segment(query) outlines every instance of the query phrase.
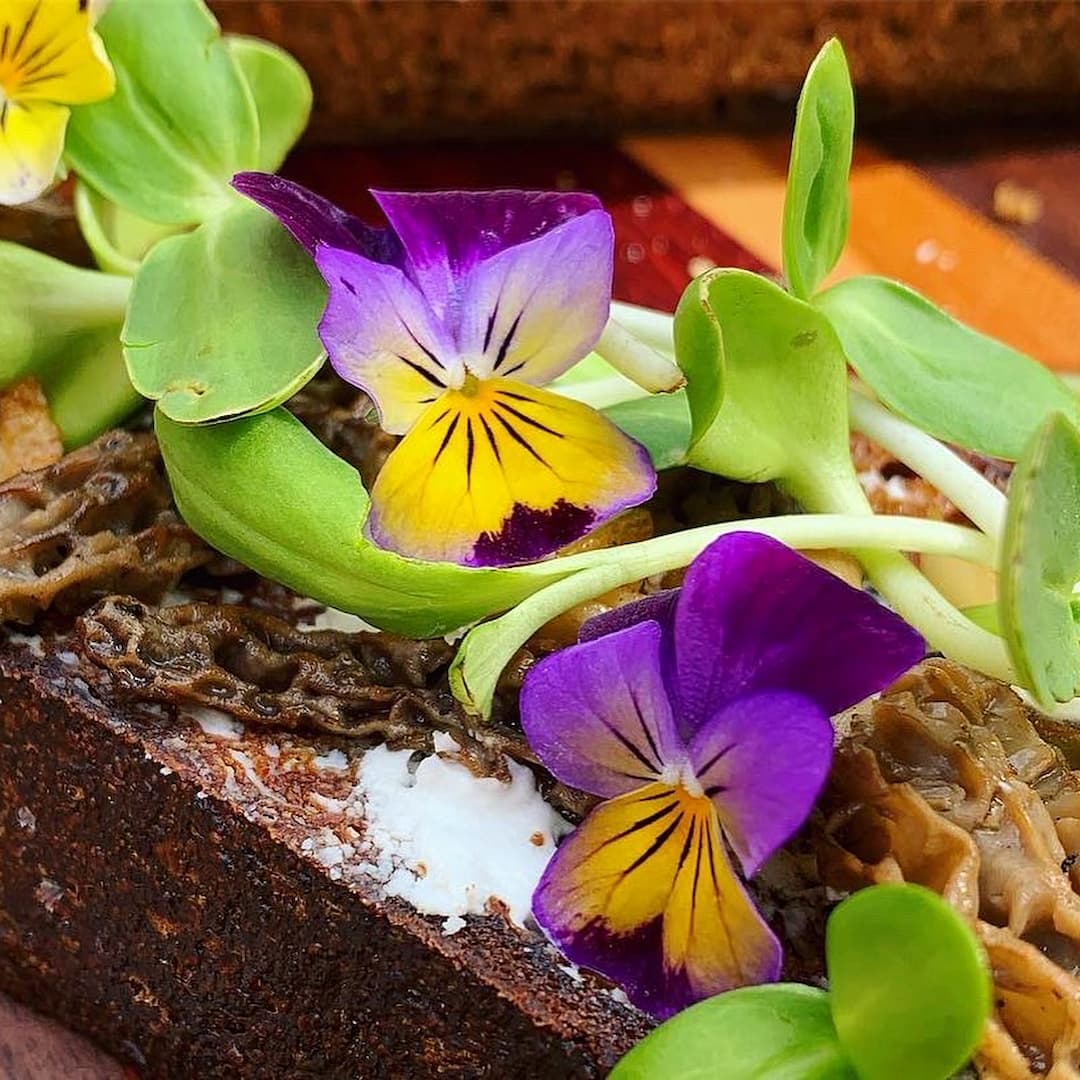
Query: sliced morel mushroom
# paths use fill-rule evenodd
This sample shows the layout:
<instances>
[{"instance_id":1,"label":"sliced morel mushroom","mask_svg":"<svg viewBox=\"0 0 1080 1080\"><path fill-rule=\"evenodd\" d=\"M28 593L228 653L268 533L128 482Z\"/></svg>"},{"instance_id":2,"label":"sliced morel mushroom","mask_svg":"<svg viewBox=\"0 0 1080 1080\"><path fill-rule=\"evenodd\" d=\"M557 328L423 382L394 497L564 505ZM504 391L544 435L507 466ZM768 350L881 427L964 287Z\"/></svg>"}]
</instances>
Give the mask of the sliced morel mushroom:
<instances>
[{"instance_id":1,"label":"sliced morel mushroom","mask_svg":"<svg viewBox=\"0 0 1080 1080\"><path fill-rule=\"evenodd\" d=\"M15 476L0 485L0 621L29 622L40 612L54 606L72 610L116 591L154 600L161 597L188 570L211 562L217 554L180 521L176 513L154 436L115 430L45 468Z\"/></svg>"},{"instance_id":2,"label":"sliced morel mushroom","mask_svg":"<svg viewBox=\"0 0 1080 1080\"><path fill-rule=\"evenodd\" d=\"M43 468L59 460L64 453L60 433L50 415L47 401L37 378L28 377L0 391L0 482L22 472Z\"/></svg>"},{"instance_id":3,"label":"sliced morel mushroom","mask_svg":"<svg viewBox=\"0 0 1080 1080\"><path fill-rule=\"evenodd\" d=\"M1080 1066L1080 905L1076 862L1080 847L1080 775L1071 770L1062 752L1041 738L1024 703L1005 685L943 660L929 660L901 679L863 714L857 714L837 750L832 775L822 801L823 821L817 840L819 869L825 884L844 891L879 882L908 880L936 889L970 920L989 954L996 990L994 1014L975 1063L983 1076L998 1078L1077 1077Z\"/></svg>"},{"instance_id":4,"label":"sliced morel mushroom","mask_svg":"<svg viewBox=\"0 0 1080 1080\"><path fill-rule=\"evenodd\" d=\"M506 756L534 766L536 762L520 731L497 724L473 725L448 692L445 676L454 650L442 640L415 641L384 633L302 630L270 614L245 606L198 602L156 609L129 597L109 597L77 620L72 643L89 663L87 679L98 684L107 679L110 694L128 700L214 708L251 724L293 730L336 733L402 748L431 751L435 731L450 733L461 748L459 758L478 774L508 779ZM583 814L589 802L578 794L541 778L554 803L574 814Z\"/></svg>"}]
</instances>

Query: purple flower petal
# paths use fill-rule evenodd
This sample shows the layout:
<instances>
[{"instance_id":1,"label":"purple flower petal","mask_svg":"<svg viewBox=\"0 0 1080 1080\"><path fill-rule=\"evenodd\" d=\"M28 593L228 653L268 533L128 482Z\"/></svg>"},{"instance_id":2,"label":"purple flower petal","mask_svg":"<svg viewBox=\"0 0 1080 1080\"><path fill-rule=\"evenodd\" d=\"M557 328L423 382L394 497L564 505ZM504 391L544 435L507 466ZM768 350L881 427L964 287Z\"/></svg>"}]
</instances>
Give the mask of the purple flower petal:
<instances>
[{"instance_id":1,"label":"purple flower petal","mask_svg":"<svg viewBox=\"0 0 1080 1080\"><path fill-rule=\"evenodd\" d=\"M452 342L448 340L422 295L399 268L372 261L353 252L320 245L314 259L329 287L328 303L318 330L335 369L343 379L365 390L377 405L384 430L397 434L405 433L448 386L460 385L465 373Z\"/></svg>"},{"instance_id":2,"label":"purple flower petal","mask_svg":"<svg viewBox=\"0 0 1080 1080\"><path fill-rule=\"evenodd\" d=\"M259 172L241 172L233 177L231 186L277 217L312 257L320 244L357 253L377 262L401 266L404 257L400 242L391 230L372 227L301 185L278 176Z\"/></svg>"},{"instance_id":3,"label":"purple flower petal","mask_svg":"<svg viewBox=\"0 0 1080 1080\"><path fill-rule=\"evenodd\" d=\"M661 629L657 624L646 622L587 644L572 646L542 660L528 672L521 694L521 720L529 744L545 766L562 782L605 797L620 795L658 778L668 765L685 759L685 749L677 734L665 691L659 660Z\"/></svg>"},{"instance_id":4,"label":"purple flower petal","mask_svg":"<svg viewBox=\"0 0 1080 1080\"><path fill-rule=\"evenodd\" d=\"M787 690L813 699L831 716L886 686L925 655L925 642L915 630L864 592L854 588L777 541L752 533L735 533L719 538L694 561L686 576L676 610L677 718L684 735L689 738L709 716L737 698L766 690Z\"/></svg>"},{"instance_id":5,"label":"purple flower petal","mask_svg":"<svg viewBox=\"0 0 1080 1080\"><path fill-rule=\"evenodd\" d=\"M537 238L565 222L603 207L597 198L588 194L506 190L485 192L454 191L427 193L372 192L404 247L411 273L440 317L454 318L452 300L458 292L458 284L474 266L506 249Z\"/></svg>"},{"instance_id":6,"label":"purple flower petal","mask_svg":"<svg viewBox=\"0 0 1080 1080\"><path fill-rule=\"evenodd\" d=\"M781 948L727 862L714 806L704 798L690 796L684 788L653 784L600 805L562 842L544 872L533 898L533 913L541 927L571 961L600 972L621 984L634 1004L662 1019L699 1000L734 987L776 980L780 972Z\"/></svg>"},{"instance_id":7,"label":"purple flower petal","mask_svg":"<svg viewBox=\"0 0 1080 1080\"><path fill-rule=\"evenodd\" d=\"M622 605L592 617L583 624L579 633L579 642L590 641L644 621L658 622L668 634L673 623L676 604L679 594L679 589L668 589Z\"/></svg>"},{"instance_id":8,"label":"purple flower petal","mask_svg":"<svg viewBox=\"0 0 1080 1080\"><path fill-rule=\"evenodd\" d=\"M701 786L717 807L723 829L748 878L754 876L770 855L793 835L806 820L827 778L833 752L833 731L829 718L818 703L796 693L768 691L742 697L725 705L701 726L690 744L690 760Z\"/></svg>"},{"instance_id":9,"label":"purple flower petal","mask_svg":"<svg viewBox=\"0 0 1080 1080\"><path fill-rule=\"evenodd\" d=\"M562 224L535 239L508 248L477 264L460 284L457 338L462 355L469 358L469 369L480 378L503 376L542 386L558 377L589 352L600 336L609 316L613 264L614 236L609 214L597 209Z\"/></svg>"}]
</instances>

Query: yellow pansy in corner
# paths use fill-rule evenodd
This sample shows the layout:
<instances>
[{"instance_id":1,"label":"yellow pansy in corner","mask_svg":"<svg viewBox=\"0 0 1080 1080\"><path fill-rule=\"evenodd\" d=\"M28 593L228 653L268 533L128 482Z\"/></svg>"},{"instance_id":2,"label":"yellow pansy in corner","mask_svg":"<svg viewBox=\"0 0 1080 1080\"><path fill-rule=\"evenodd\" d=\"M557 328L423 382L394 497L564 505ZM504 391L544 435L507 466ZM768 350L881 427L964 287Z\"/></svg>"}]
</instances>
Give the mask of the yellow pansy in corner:
<instances>
[{"instance_id":1,"label":"yellow pansy in corner","mask_svg":"<svg viewBox=\"0 0 1080 1080\"><path fill-rule=\"evenodd\" d=\"M102 43L92 26L97 7L84 0L0 0L0 204L17 205L39 197L53 182L63 150L65 133L71 106L91 103L108 97L115 89L115 77Z\"/></svg>"}]
</instances>

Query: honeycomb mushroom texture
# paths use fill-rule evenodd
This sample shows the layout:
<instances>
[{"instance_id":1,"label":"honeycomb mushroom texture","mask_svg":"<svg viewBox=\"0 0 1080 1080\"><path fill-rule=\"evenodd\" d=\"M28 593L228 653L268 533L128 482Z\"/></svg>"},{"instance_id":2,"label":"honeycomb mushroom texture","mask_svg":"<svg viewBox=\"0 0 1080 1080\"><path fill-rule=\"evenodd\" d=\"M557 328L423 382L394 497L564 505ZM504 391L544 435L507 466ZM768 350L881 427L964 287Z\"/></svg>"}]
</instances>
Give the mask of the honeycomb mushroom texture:
<instances>
[{"instance_id":1,"label":"honeycomb mushroom texture","mask_svg":"<svg viewBox=\"0 0 1080 1080\"><path fill-rule=\"evenodd\" d=\"M478 775L509 779L507 756L532 766L537 762L518 729L498 724L476 725L456 704L445 685L445 672L454 651L444 640L414 641L386 633L299 629L285 620L246 605L195 602L164 608L148 606L131 597L108 597L77 620L71 642L84 660L83 673L90 683L119 699L211 708L262 727L349 735L359 740L431 752L434 732L449 732L461 748L460 759ZM570 816L581 817L591 800L543 775L540 783L550 801Z\"/></svg>"},{"instance_id":2,"label":"honeycomb mushroom texture","mask_svg":"<svg viewBox=\"0 0 1080 1080\"><path fill-rule=\"evenodd\" d=\"M130 593L153 601L161 597L186 571L209 563L217 556L177 516L156 443L151 435L114 431L44 468L21 474L0 484L0 621L31 622L38 613L55 606L72 611L109 592Z\"/></svg>"},{"instance_id":3,"label":"honeycomb mushroom texture","mask_svg":"<svg viewBox=\"0 0 1080 1080\"><path fill-rule=\"evenodd\" d=\"M995 1010L974 1063L983 1077L1080 1076L1080 881L1080 774L1071 770L1063 752L1040 737L1037 718L1007 686L944 660L929 660L906 675L853 723L838 748L817 837L819 870L825 883L842 891L884 881L909 880L935 889L970 919L989 956L995 984Z\"/></svg>"}]
</instances>

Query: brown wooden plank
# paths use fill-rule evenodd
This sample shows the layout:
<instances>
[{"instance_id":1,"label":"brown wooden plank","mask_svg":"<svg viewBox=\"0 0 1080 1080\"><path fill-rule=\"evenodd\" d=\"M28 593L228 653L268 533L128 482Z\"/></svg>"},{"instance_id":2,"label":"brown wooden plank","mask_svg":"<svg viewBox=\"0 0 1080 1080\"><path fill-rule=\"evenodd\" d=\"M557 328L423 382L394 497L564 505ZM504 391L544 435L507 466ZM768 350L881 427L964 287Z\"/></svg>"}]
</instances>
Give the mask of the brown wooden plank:
<instances>
[{"instance_id":1,"label":"brown wooden plank","mask_svg":"<svg viewBox=\"0 0 1080 1080\"><path fill-rule=\"evenodd\" d=\"M888 144L890 151L918 167L934 184L991 221L1018 242L1050 259L1080 279L1080 212L1076 196L1080 189L1080 122L1069 127L1004 133L979 131L952 131L947 139L935 140L893 137ZM1039 195L1042 203L1041 217L1028 223L1011 222L994 215L994 192L999 183L1011 182Z\"/></svg>"}]
</instances>

